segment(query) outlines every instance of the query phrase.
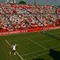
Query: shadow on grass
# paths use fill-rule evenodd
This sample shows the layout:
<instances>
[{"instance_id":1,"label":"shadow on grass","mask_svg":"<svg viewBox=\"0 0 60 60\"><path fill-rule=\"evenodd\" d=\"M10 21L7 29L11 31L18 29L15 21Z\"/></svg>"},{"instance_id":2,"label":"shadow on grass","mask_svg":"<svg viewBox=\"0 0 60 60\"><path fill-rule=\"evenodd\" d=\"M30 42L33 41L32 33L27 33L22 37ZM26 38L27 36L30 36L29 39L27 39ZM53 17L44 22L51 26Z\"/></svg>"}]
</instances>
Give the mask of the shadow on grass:
<instances>
[{"instance_id":1,"label":"shadow on grass","mask_svg":"<svg viewBox=\"0 0 60 60\"><path fill-rule=\"evenodd\" d=\"M52 49L50 49L49 53L49 57L50 55L53 59L54 60L60 60L60 52L56 51Z\"/></svg>"},{"instance_id":2,"label":"shadow on grass","mask_svg":"<svg viewBox=\"0 0 60 60\"><path fill-rule=\"evenodd\" d=\"M54 60L60 60L60 51L56 51L52 49L49 49L49 57L50 55L53 59ZM45 60L43 58L37 57L35 58L31 59L33 60ZM48 58L48 60L49 60L49 59Z\"/></svg>"}]
</instances>

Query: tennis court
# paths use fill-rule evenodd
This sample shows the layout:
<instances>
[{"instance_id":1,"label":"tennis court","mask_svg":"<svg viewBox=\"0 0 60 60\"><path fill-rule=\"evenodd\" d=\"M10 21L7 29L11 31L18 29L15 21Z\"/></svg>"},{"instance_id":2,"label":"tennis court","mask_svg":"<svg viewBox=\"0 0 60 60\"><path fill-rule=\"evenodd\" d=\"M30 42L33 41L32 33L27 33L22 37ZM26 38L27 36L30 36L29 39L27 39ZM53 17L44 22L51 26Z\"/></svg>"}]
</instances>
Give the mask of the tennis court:
<instances>
[{"instance_id":1,"label":"tennis court","mask_svg":"<svg viewBox=\"0 0 60 60\"><path fill-rule=\"evenodd\" d=\"M60 33L60 30L59 32L60 29L59 29L55 30L45 31L40 32L28 33L22 34L18 34L6 36L0 36L0 60L32 60L36 58L43 58L45 60L53 60L53 58L49 55L50 51L51 48L57 51L60 51L60 40L57 39L59 37ZM11 51L10 46L11 45L13 44L17 44L17 51L16 52L18 53L14 56L12 53L10 56L9 52ZM57 37L57 38L55 38L51 36L50 36L52 34ZM45 33L49 33L47 34ZM49 36L48 34L49 34L50 34Z\"/></svg>"}]
</instances>

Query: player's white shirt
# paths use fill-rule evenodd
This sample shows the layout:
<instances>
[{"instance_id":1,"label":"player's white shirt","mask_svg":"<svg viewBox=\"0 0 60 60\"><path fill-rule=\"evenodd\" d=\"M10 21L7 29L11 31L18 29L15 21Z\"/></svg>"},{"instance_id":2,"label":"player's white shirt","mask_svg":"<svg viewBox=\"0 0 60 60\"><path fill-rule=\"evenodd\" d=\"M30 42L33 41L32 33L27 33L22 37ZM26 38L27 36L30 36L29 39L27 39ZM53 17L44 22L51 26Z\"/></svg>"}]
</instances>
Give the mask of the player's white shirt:
<instances>
[{"instance_id":1,"label":"player's white shirt","mask_svg":"<svg viewBox=\"0 0 60 60\"><path fill-rule=\"evenodd\" d=\"M16 50L16 45L12 45L12 50Z\"/></svg>"}]
</instances>

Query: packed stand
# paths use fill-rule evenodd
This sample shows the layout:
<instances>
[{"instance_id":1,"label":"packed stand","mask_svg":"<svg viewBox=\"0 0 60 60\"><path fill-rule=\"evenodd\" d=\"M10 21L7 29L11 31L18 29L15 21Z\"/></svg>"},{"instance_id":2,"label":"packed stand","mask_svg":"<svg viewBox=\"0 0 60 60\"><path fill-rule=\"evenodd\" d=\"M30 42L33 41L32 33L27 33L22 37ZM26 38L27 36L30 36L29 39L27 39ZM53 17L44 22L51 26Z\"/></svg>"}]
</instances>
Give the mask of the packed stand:
<instances>
[{"instance_id":1,"label":"packed stand","mask_svg":"<svg viewBox=\"0 0 60 60\"><path fill-rule=\"evenodd\" d=\"M1 3L0 6L0 31L10 31L17 30L26 29L35 28L42 27L40 28L45 27L58 26L60 25L60 16L59 11L60 13L60 8L55 7L57 6L43 5L45 6L34 4L36 5L30 5L32 4L27 5L23 5L13 4L5 3Z\"/></svg>"}]
</instances>

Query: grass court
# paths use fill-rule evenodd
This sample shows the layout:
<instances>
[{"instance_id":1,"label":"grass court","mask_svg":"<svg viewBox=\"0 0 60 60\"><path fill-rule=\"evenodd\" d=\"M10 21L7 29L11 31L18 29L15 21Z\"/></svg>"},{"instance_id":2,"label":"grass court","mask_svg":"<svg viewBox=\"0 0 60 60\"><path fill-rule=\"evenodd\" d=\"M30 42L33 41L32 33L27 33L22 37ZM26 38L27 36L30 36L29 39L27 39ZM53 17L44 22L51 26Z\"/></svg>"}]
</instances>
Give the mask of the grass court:
<instances>
[{"instance_id":1,"label":"grass court","mask_svg":"<svg viewBox=\"0 0 60 60\"><path fill-rule=\"evenodd\" d=\"M58 30L54 30L44 31L31 33L17 34L5 36L0 36L0 60L32 60L36 58L43 58L45 60L53 60L53 58L49 55L50 51L49 51L51 48L56 51L60 51L60 29L56 29ZM9 52L11 51L10 45L14 44L15 42L17 45L17 54L14 56L12 53L10 56Z\"/></svg>"}]
</instances>

